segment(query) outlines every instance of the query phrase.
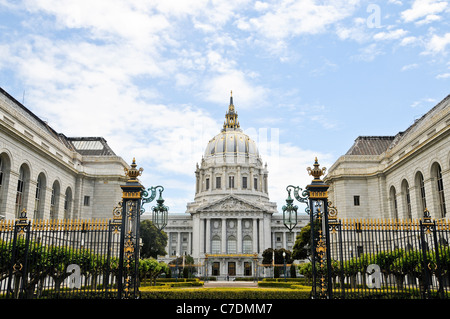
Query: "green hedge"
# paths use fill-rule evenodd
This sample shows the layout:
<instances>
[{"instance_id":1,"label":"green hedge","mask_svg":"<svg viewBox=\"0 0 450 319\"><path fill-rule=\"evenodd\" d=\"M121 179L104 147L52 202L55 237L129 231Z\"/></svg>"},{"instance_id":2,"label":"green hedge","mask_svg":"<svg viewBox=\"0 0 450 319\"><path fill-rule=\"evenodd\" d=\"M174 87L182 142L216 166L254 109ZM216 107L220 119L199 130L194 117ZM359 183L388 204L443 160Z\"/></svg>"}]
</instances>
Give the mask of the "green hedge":
<instances>
[{"instance_id":1,"label":"green hedge","mask_svg":"<svg viewBox=\"0 0 450 319\"><path fill-rule=\"evenodd\" d=\"M261 281L268 282L285 282L285 279L283 278L265 278ZM302 283L305 282L305 278L286 278L286 281L289 282L294 282L298 283L298 282Z\"/></svg>"},{"instance_id":2,"label":"green hedge","mask_svg":"<svg viewBox=\"0 0 450 319\"><path fill-rule=\"evenodd\" d=\"M258 282L258 287L264 287L281 288L291 288L291 286L295 283L291 282L269 282L261 281L263 282Z\"/></svg>"},{"instance_id":3,"label":"green hedge","mask_svg":"<svg viewBox=\"0 0 450 319\"><path fill-rule=\"evenodd\" d=\"M141 289L141 299L308 299L310 296L310 290L303 291L299 289L298 290L294 289L290 290L286 289L235 289L219 289L221 288L213 289L177 289L174 288L170 289Z\"/></svg>"}]
</instances>

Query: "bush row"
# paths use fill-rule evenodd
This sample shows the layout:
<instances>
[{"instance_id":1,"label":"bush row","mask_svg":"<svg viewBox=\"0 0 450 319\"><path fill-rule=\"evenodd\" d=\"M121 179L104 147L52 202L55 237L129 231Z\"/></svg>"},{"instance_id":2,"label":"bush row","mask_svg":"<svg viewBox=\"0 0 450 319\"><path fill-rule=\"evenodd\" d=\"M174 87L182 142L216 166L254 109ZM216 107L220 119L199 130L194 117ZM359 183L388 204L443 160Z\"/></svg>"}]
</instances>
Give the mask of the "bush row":
<instances>
[{"instance_id":1,"label":"bush row","mask_svg":"<svg viewBox=\"0 0 450 319\"><path fill-rule=\"evenodd\" d=\"M143 288L141 291L141 298L144 299L308 299L310 296L310 289L305 290L297 289L288 290L286 289L250 289L246 288L240 289L185 289L147 289Z\"/></svg>"}]
</instances>

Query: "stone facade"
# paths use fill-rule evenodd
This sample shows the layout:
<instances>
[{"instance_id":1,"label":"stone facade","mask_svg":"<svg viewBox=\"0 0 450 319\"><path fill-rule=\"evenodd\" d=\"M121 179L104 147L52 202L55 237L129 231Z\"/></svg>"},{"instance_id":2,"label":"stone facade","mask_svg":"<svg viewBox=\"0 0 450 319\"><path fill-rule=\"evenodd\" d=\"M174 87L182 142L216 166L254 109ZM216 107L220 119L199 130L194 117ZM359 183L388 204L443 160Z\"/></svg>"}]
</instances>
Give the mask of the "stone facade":
<instances>
[{"instance_id":1,"label":"stone facade","mask_svg":"<svg viewBox=\"0 0 450 319\"><path fill-rule=\"evenodd\" d=\"M292 250L296 236L309 221L308 215L299 215L299 222L291 233L283 224L282 214L277 213L276 203L270 202L268 192L268 166L263 164L255 142L241 131L231 96L228 112L222 131L209 141L201 162L195 169L196 181L194 202L188 203L185 214L169 214L168 224L164 230L168 235L167 254L158 259L168 262L179 256L191 255L198 266L198 275L212 275L221 278L228 276L255 276L255 268L258 276L270 275L260 265L263 251L268 248Z\"/></svg>"},{"instance_id":2,"label":"stone facade","mask_svg":"<svg viewBox=\"0 0 450 319\"><path fill-rule=\"evenodd\" d=\"M33 219L49 219L78 218L82 219L103 218L111 218L113 208L121 199L121 190L120 186L126 182L124 169L129 167L121 157L115 155L103 138L95 137L67 138L64 134L58 133L0 87L0 219L16 219L22 209L26 209L28 218Z\"/></svg>"},{"instance_id":3,"label":"stone facade","mask_svg":"<svg viewBox=\"0 0 450 319\"><path fill-rule=\"evenodd\" d=\"M410 219L422 218L424 209L428 209L434 219L449 218L450 200L450 95L444 99L407 129L394 136L359 136L346 154L342 156L333 164L324 180L330 185L329 198L339 211L338 218L382 219L387 218Z\"/></svg>"}]
</instances>

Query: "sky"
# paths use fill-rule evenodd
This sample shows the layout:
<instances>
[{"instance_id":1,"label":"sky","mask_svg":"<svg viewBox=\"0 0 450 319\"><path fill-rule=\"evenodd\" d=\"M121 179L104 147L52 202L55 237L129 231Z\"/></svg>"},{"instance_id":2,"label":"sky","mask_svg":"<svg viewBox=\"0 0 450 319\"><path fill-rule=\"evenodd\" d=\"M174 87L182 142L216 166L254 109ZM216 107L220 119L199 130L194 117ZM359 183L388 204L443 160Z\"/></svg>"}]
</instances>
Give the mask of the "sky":
<instances>
[{"instance_id":1,"label":"sky","mask_svg":"<svg viewBox=\"0 0 450 319\"><path fill-rule=\"evenodd\" d=\"M388 0L384 1L340 0L209 1L201 0L90 0L35 0L25 1L0 0L0 86L57 131L69 137L103 136L115 153L131 164L133 157L144 170L140 180L144 187L162 185L165 189L163 196L170 213L185 213L187 203L194 200L196 162L200 163L208 141L221 131L231 92L241 127L258 145L260 154L269 171L269 196L280 212L287 196L286 185L304 187L313 179L306 171L317 156L320 165L328 168L351 147L358 135L394 135L404 130L450 93L450 2L441 0Z\"/></svg>"}]
</instances>

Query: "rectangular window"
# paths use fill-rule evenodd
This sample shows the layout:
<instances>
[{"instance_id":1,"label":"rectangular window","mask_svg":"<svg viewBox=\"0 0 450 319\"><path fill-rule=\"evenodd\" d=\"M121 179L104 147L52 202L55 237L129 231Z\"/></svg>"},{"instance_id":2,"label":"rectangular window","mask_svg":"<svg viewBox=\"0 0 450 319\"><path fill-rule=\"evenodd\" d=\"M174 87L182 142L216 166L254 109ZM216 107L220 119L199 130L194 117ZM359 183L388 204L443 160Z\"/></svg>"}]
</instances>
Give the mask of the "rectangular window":
<instances>
[{"instance_id":1,"label":"rectangular window","mask_svg":"<svg viewBox=\"0 0 450 319\"><path fill-rule=\"evenodd\" d=\"M229 176L229 188L234 188L234 176Z\"/></svg>"},{"instance_id":2,"label":"rectangular window","mask_svg":"<svg viewBox=\"0 0 450 319\"><path fill-rule=\"evenodd\" d=\"M354 206L359 206L360 204L360 196L354 196Z\"/></svg>"},{"instance_id":3,"label":"rectangular window","mask_svg":"<svg viewBox=\"0 0 450 319\"><path fill-rule=\"evenodd\" d=\"M258 185L258 179L256 178L254 178L254 189L257 190L258 188L257 183Z\"/></svg>"},{"instance_id":4,"label":"rectangular window","mask_svg":"<svg viewBox=\"0 0 450 319\"><path fill-rule=\"evenodd\" d=\"M206 182L205 180L206 185L204 186L206 186L206 190L209 190L209 178L206 178Z\"/></svg>"},{"instance_id":5,"label":"rectangular window","mask_svg":"<svg viewBox=\"0 0 450 319\"><path fill-rule=\"evenodd\" d=\"M90 206L90 196L84 196L84 206Z\"/></svg>"},{"instance_id":6,"label":"rectangular window","mask_svg":"<svg viewBox=\"0 0 450 319\"><path fill-rule=\"evenodd\" d=\"M221 177L216 177L216 189L220 189L221 187Z\"/></svg>"},{"instance_id":7,"label":"rectangular window","mask_svg":"<svg viewBox=\"0 0 450 319\"><path fill-rule=\"evenodd\" d=\"M242 179L242 187L243 189L247 189L247 177L244 176Z\"/></svg>"}]
</instances>

